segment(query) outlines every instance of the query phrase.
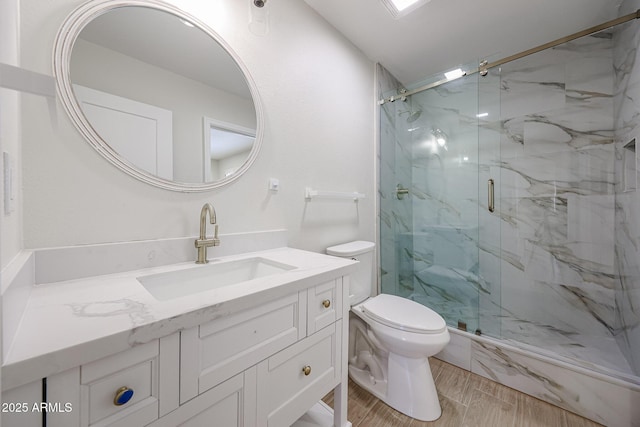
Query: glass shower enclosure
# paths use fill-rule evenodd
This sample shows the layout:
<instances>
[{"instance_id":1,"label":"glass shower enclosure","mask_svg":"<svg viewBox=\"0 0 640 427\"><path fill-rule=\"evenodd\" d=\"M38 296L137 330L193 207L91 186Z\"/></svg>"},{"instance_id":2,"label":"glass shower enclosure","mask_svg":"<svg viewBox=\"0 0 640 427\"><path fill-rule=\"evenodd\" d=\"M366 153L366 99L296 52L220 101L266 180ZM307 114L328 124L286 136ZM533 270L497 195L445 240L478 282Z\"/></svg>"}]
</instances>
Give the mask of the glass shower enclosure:
<instances>
[{"instance_id":1,"label":"glass shower enclosure","mask_svg":"<svg viewBox=\"0 0 640 427\"><path fill-rule=\"evenodd\" d=\"M382 94L385 99L393 95L397 100L380 106L380 272L382 292L403 296L425 305L442 315L449 326L514 343L522 347L593 369L637 375L640 361L633 358L632 306L640 305L638 290L637 215L635 133L639 128L636 108L628 98L640 80L640 68L636 69L635 49L624 48L638 43L638 24L634 21L553 47L491 69L483 76L475 72L405 97L396 91ZM405 88L410 92L443 78L435 76ZM462 66L461 70L478 70L478 61Z\"/></svg>"}]
</instances>

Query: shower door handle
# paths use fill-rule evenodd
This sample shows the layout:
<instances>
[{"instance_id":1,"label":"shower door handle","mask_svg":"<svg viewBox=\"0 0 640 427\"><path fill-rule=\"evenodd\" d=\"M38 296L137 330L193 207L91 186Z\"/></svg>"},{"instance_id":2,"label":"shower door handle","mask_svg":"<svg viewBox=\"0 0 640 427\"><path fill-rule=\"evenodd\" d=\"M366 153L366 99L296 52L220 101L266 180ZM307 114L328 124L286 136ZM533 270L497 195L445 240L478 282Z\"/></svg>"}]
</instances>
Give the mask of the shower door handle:
<instances>
[{"instance_id":1,"label":"shower door handle","mask_svg":"<svg viewBox=\"0 0 640 427\"><path fill-rule=\"evenodd\" d=\"M494 201L494 180L489 178L488 183L488 208L489 212L494 212L495 208Z\"/></svg>"},{"instance_id":2,"label":"shower door handle","mask_svg":"<svg viewBox=\"0 0 640 427\"><path fill-rule=\"evenodd\" d=\"M396 188L396 195L397 199L402 200L403 200L404 196L409 194L409 189L407 188L403 188L401 184L398 184Z\"/></svg>"}]
</instances>

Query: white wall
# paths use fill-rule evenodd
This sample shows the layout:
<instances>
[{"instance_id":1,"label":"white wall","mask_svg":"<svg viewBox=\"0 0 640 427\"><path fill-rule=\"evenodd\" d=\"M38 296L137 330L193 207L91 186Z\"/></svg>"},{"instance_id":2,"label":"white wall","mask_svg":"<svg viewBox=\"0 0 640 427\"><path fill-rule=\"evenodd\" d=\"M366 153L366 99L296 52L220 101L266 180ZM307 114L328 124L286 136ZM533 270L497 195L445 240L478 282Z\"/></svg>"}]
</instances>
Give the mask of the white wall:
<instances>
[{"instance_id":1,"label":"white wall","mask_svg":"<svg viewBox=\"0 0 640 427\"><path fill-rule=\"evenodd\" d=\"M16 169L15 179L20 179L20 151L19 147L20 135L20 96L16 91L0 88L0 154L7 151L15 161ZM0 226L0 285L2 281L2 271L22 248L21 198L17 200L15 211L8 215L4 214L4 167L0 166L3 173L0 177ZM18 39L19 29L19 0L1 0L0 5L0 63L12 65L19 65L19 43ZM3 347L2 296L0 296L0 355L4 354ZM0 414L0 427L2 424L2 418ZM0 400L2 400L2 395L0 391Z\"/></svg>"},{"instance_id":2,"label":"white wall","mask_svg":"<svg viewBox=\"0 0 640 427\"><path fill-rule=\"evenodd\" d=\"M281 228L290 230L290 246L319 251L332 244L353 239L373 239L375 234L374 198L373 64L302 2L295 0L269 1L269 33L258 37L248 30L251 1L227 0L204 2L196 0L172 0L174 4L199 17L225 38L246 64L258 86L265 113L265 138L259 158L243 177L223 189L197 194L182 194L159 189L137 181L116 169L103 159L78 135L59 103L48 105L45 99L30 97L23 99L22 126L24 177L24 247L33 248L197 235L200 208L204 202L212 202L216 208L221 234ZM56 31L64 19L82 0L59 0L44 3L38 0L22 0L21 5L22 67L51 75L51 55ZM304 202L305 185L324 190L361 191L368 196L359 203L323 201ZM280 178L281 191L272 195L267 188L269 177Z\"/></svg>"},{"instance_id":3,"label":"white wall","mask_svg":"<svg viewBox=\"0 0 640 427\"><path fill-rule=\"evenodd\" d=\"M215 179L223 179L227 171L234 171L241 167L250 155L250 149L230 156L219 160L211 159L211 176Z\"/></svg>"},{"instance_id":4,"label":"white wall","mask_svg":"<svg viewBox=\"0 0 640 427\"><path fill-rule=\"evenodd\" d=\"M2 162L1 152L9 153L15 165L14 176L18 181L15 186L17 190L20 186L20 96L17 91L0 88L0 169ZM4 212L4 185L0 185L0 233L2 237L0 251L0 269L4 268L15 256L21 248L22 235L21 198L16 199L15 211L6 216ZM3 0L0 4L0 62L15 66L19 65L18 18L18 0ZM0 182L5 182L0 176Z\"/></svg>"}]
</instances>

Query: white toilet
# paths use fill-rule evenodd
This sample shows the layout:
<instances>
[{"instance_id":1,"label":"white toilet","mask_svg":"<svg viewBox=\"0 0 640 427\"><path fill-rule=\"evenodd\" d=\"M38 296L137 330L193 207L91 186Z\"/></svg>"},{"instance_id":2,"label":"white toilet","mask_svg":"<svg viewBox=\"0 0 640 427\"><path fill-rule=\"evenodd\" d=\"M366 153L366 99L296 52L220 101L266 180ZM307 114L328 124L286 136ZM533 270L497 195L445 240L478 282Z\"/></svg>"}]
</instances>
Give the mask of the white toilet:
<instances>
[{"instance_id":1,"label":"white toilet","mask_svg":"<svg viewBox=\"0 0 640 427\"><path fill-rule=\"evenodd\" d=\"M411 300L387 294L370 297L373 288L374 242L356 241L327 248L326 252L330 255L360 260L359 270L350 276L350 302L351 306L349 340L349 376L359 385L395 409L413 418L424 421L433 421L440 417L441 409L429 364L428 358L442 350L450 339L444 319L434 311Z\"/></svg>"}]
</instances>

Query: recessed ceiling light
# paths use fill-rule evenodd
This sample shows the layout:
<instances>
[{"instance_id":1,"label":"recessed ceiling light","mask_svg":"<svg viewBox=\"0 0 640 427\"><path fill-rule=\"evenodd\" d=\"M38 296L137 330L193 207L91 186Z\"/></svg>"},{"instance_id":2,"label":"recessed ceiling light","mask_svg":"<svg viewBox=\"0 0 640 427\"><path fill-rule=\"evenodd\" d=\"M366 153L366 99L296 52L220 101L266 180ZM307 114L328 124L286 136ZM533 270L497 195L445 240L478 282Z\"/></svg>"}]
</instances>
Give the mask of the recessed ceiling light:
<instances>
[{"instance_id":1,"label":"recessed ceiling light","mask_svg":"<svg viewBox=\"0 0 640 427\"><path fill-rule=\"evenodd\" d=\"M381 0L382 2L395 19L399 19L400 17L404 16L420 7L421 6L431 1L432 0Z\"/></svg>"},{"instance_id":2,"label":"recessed ceiling light","mask_svg":"<svg viewBox=\"0 0 640 427\"><path fill-rule=\"evenodd\" d=\"M466 75L466 72L459 68L448 72L443 73L448 80L451 80L459 78Z\"/></svg>"}]
</instances>

